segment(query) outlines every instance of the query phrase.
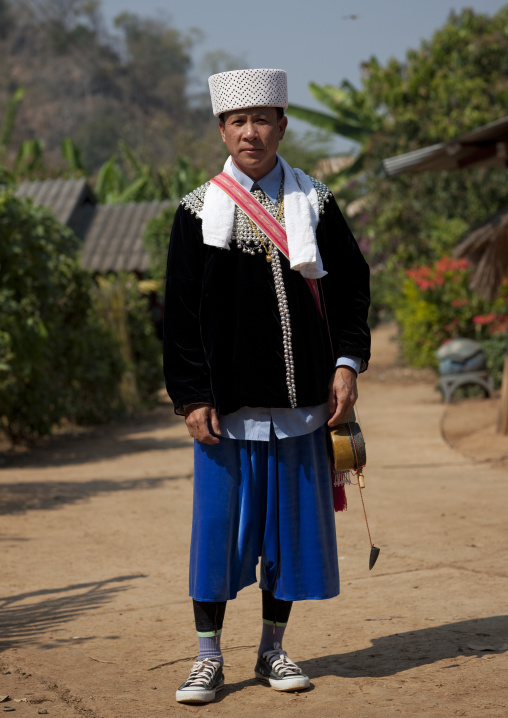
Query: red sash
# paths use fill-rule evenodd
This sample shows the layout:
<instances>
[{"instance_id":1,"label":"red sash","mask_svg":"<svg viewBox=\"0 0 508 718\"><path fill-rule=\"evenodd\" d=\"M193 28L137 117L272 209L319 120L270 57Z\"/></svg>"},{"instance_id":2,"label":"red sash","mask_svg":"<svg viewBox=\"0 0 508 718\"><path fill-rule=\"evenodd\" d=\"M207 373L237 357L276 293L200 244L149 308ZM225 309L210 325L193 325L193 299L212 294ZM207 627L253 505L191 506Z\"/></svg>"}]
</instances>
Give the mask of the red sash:
<instances>
[{"instance_id":1,"label":"red sash","mask_svg":"<svg viewBox=\"0 0 508 718\"><path fill-rule=\"evenodd\" d=\"M259 203L257 199L233 178L224 172L223 172L210 180L230 197L241 210L245 212L261 231L272 241L285 257L289 259L289 252L286 231L274 217ZM304 278L313 296L319 314L323 316L317 281L316 279Z\"/></svg>"}]
</instances>

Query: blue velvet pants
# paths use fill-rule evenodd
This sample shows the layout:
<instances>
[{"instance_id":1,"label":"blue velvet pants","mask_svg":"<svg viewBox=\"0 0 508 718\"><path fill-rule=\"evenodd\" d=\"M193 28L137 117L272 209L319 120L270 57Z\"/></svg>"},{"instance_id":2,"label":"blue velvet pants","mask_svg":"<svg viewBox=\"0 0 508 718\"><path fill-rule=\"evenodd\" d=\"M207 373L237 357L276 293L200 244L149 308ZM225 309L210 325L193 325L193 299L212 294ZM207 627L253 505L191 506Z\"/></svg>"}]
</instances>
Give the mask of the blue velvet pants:
<instances>
[{"instance_id":1,"label":"blue velvet pants","mask_svg":"<svg viewBox=\"0 0 508 718\"><path fill-rule=\"evenodd\" d=\"M256 567L260 557L260 587L279 599L288 601L331 598L339 593L339 576L330 467L326 446L326 427L322 426L311 434L278 440L272 430L269 442L221 438L220 443L212 446L195 441L194 499L189 581L191 597L199 601L223 601L235 598L239 589L256 582Z\"/></svg>"}]
</instances>

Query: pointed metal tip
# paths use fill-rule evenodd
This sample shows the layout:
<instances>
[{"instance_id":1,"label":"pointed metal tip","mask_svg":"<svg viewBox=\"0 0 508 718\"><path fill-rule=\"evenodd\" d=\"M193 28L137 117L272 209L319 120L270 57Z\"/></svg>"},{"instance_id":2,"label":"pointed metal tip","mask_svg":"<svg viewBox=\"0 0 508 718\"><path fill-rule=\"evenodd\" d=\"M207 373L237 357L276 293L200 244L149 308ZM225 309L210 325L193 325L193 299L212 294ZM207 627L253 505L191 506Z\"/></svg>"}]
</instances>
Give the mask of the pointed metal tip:
<instances>
[{"instance_id":1,"label":"pointed metal tip","mask_svg":"<svg viewBox=\"0 0 508 718\"><path fill-rule=\"evenodd\" d=\"M377 560L380 553L380 549L376 547L372 546L371 549L369 561L369 570L372 570Z\"/></svg>"}]
</instances>

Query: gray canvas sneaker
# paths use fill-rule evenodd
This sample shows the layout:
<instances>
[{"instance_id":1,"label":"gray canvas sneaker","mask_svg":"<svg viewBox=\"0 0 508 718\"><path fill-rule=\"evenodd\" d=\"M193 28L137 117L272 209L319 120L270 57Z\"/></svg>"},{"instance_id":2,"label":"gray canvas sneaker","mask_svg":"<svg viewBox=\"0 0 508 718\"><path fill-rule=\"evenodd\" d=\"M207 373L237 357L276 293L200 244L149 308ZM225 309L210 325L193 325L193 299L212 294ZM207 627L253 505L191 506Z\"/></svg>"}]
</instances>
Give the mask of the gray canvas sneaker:
<instances>
[{"instance_id":1,"label":"gray canvas sneaker","mask_svg":"<svg viewBox=\"0 0 508 718\"><path fill-rule=\"evenodd\" d=\"M224 687L224 677L220 661L209 658L205 658L204 660L195 662L190 672L188 679L180 686L176 692L176 698L177 702L186 703L207 703L214 700L216 692L220 690Z\"/></svg>"},{"instance_id":2,"label":"gray canvas sneaker","mask_svg":"<svg viewBox=\"0 0 508 718\"><path fill-rule=\"evenodd\" d=\"M263 653L258 659L255 669L256 678L262 682L268 684L277 691L293 691L304 690L310 686L310 680L294 662L288 657L286 653L281 647L279 643L274 643L274 649Z\"/></svg>"}]
</instances>

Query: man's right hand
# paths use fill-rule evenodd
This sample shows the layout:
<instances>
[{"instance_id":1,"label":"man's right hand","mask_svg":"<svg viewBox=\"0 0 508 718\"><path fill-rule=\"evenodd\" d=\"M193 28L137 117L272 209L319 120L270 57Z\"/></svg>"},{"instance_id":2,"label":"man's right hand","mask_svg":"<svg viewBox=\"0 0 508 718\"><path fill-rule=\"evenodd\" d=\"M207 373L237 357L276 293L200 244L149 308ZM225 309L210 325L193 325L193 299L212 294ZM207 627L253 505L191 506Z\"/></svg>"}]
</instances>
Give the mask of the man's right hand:
<instances>
[{"instance_id":1,"label":"man's right hand","mask_svg":"<svg viewBox=\"0 0 508 718\"><path fill-rule=\"evenodd\" d=\"M216 410L212 405L199 403L201 404L190 404L185 409L185 420L188 431L191 437L203 443L212 445L219 443L219 439L217 435L221 434L218 416Z\"/></svg>"}]
</instances>

